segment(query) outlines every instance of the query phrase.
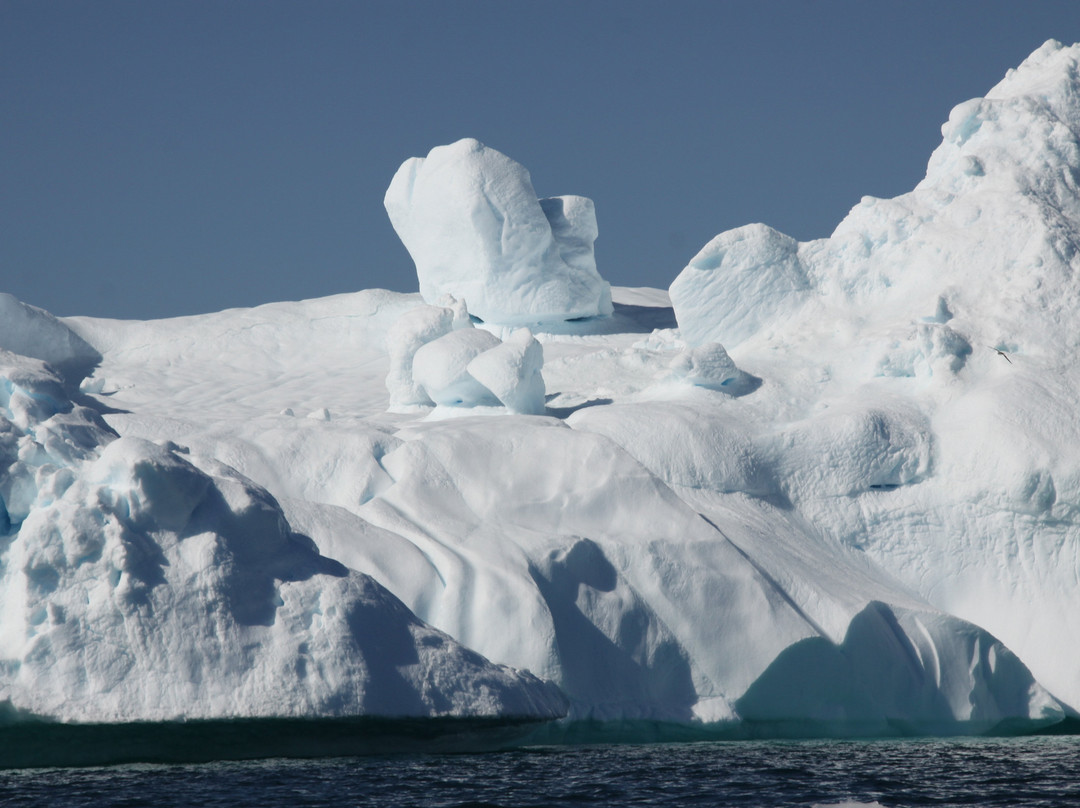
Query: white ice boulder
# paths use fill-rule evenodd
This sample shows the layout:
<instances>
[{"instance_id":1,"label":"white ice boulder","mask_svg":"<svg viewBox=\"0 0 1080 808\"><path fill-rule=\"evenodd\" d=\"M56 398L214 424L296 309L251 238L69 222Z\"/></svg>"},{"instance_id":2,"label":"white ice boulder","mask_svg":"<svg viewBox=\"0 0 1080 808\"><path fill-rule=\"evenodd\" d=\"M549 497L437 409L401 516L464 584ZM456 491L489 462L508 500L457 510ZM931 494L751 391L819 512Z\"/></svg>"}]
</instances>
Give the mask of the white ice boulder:
<instances>
[{"instance_id":1,"label":"white ice boulder","mask_svg":"<svg viewBox=\"0 0 1080 808\"><path fill-rule=\"evenodd\" d=\"M390 392L390 410L400 412L438 405L455 407L502 406L514 414L543 414L545 410L545 386L541 372L543 364L543 348L527 328L516 329L504 343L490 332L473 327L463 301L444 295L441 306L424 305L406 312L392 326L387 337L389 364L386 385Z\"/></svg>"},{"instance_id":2,"label":"white ice boulder","mask_svg":"<svg viewBox=\"0 0 1080 808\"><path fill-rule=\"evenodd\" d=\"M516 329L505 341L477 356L467 366L468 373L488 389L513 413L539 415L545 412L545 386L541 371L543 364L543 348L528 329Z\"/></svg>"},{"instance_id":3,"label":"white ice boulder","mask_svg":"<svg viewBox=\"0 0 1080 808\"><path fill-rule=\"evenodd\" d=\"M386 385L390 394L389 404L391 411L407 409L416 406L430 406L434 403L419 384L414 380L413 369L414 356L423 345L447 334L456 328L471 327L464 302L451 298L441 300L442 305L423 305L406 312L394 322L388 331L386 340L389 363Z\"/></svg>"},{"instance_id":4,"label":"white ice boulder","mask_svg":"<svg viewBox=\"0 0 1080 808\"><path fill-rule=\"evenodd\" d=\"M422 297L431 304L447 293L468 300L471 312L485 322L518 325L609 315L612 311L609 286L596 271L592 245L598 231L591 199L569 196L538 200L528 170L513 160L471 138L432 149L426 158L412 157L398 169L383 200L393 226L415 262Z\"/></svg>"},{"instance_id":5,"label":"white ice boulder","mask_svg":"<svg viewBox=\"0 0 1080 808\"><path fill-rule=\"evenodd\" d=\"M454 331L422 346L413 357L413 378L434 403L446 406L470 407L477 406L498 406L499 402L492 392L469 373L468 367L472 361L483 353L501 344L498 338L484 330L472 328Z\"/></svg>"},{"instance_id":6,"label":"white ice boulder","mask_svg":"<svg viewBox=\"0 0 1080 808\"><path fill-rule=\"evenodd\" d=\"M719 234L696 255L670 286L669 293L683 339L693 346L716 341L732 348L769 323L794 308L811 286L800 258L798 241L763 224L752 224Z\"/></svg>"},{"instance_id":7,"label":"white ice boulder","mask_svg":"<svg viewBox=\"0 0 1080 808\"><path fill-rule=\"evenodd\" d=\"M708 389L735 393L745 387L749 379L749 375L738 369L723 346L715 342L710 342L694 348L687 348L677 354L669 363L670 378Z\"/></svg>"}]
</instances>

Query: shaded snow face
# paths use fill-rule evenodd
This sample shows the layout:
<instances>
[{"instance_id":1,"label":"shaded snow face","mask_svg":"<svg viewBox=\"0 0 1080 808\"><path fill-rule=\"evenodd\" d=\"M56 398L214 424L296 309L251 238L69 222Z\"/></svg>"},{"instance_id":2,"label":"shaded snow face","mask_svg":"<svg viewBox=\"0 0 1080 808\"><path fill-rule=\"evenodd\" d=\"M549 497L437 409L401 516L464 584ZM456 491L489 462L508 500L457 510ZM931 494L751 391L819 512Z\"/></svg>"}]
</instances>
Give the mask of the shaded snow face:
<instances>
[{"instance_id":1,"label":"shaded snow face","mask_svg":"<svg viewBox=\"0 0 1080 808\"><path fill-rule=\"evenodd\" d=\"M490 324L521 325L611 315L610 288L597 272L592 251L597 229L592 200L575 196L538 200L526 169L503 154L470 138L432 149L426 158L410 158L398 169L383 199L390 220L415 262L421 293L427 302L436 303L444 293L467 300L471 313Z\"/></svg>"},{"instance_id":2,"label":"shaded snow face","mask_svg":"<svg viewBox=\"0 0 1080 808\"><path fill-rule=\"evenodd\" d=\"M85 370L101 359L101 354L51 314L41 309L25 304L9 294L0 292L0 349L46 362L59 369Z\"/></svg>"}]
</instances>

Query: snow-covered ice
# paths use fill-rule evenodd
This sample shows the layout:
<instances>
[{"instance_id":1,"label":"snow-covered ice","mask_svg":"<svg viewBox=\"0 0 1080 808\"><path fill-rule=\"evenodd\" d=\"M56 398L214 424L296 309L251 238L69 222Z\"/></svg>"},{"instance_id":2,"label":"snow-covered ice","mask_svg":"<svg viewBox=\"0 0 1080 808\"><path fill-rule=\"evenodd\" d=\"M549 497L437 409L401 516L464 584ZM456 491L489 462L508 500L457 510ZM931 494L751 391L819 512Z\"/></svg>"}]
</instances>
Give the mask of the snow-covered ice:
<instances>
[{"instance_id":1,"label":"snow-covered ice","mask_svg":"<svg viewBox=\"0 0 1080 808\"><path fill-rule=\"evenodd\" d=\"M545 412L545 387L542 374L543 358L543 348L527 328L515 329L503 342L472 359L467 366L467 372L494 394L497 399L511 412L520 414L541 415Z\"/></svg>"},{"instance_id":2,"label":"snow-covered ice","mask_svg":"<svg viewBox=\"0 0 1080 808\"><path fill-rule=\"evenodd\" d=\"M387 194L387 210L417 261L421 295L374 291L154 322L58 318L5 296L0 303L0 697L16 708L73 721L240 715L492 715L666 721L766 732L970 732L1053 723L1080 706L1080 611L1080 359L1080 47L1048 42L985 96L955 107L921 184L896 200L862 199L829 238L803 243L753 223L716 236L689 263L669 290L615 289L611 308L591 257L596 221L585 199L536 200L524 168L470 140L405 163ZM507 230L495 236L488 201L504 216ZM559 295L534 290L554 278Z\"/></svg>"},{"instance_id":3,"label":"snow-covered ice","mask_svg":"<svg viewBox=\"0 0 1080 808\"><path fill-rule=\"evenodd\" d=\"M0 651L5 701L32 714L83 722L263 715L507 715L553 717L563 713L563 696L531 675L492 664L420 621L373 579L320 555L311 539L292 531L274 497L231 467L171 443L114 436L93 413L65 401L54 376L39 362L3 353L2 362L5 472L1 480L7 538L0 587Z\"/></svg>"},{"instance_id":4,"label":"snow-covered ice","mask_svg":"<svg viewBox=\"0 0 1080 808\"><path fill-rule=\"evenodd\" d=\"M509 157L472 139L434 148L425 158L415 157L405 161L394 176L383 201L393 225L415 262L421 294L428 303L435 303L444 293L467 300L470 312L486 322L512 326L607 315L611 313L610 288L597 272L592 246L598 232L592 200L575 195L538 200L527 170Z\"/></svg>"}]
</instances>

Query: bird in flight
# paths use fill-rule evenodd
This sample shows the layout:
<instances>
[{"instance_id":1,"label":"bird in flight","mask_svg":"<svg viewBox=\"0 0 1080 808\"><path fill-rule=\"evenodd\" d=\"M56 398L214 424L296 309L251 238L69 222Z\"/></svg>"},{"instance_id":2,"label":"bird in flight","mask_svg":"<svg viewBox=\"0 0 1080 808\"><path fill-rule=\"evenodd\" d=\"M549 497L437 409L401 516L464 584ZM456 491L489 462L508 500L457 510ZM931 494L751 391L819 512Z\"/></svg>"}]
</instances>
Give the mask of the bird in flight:
<instances>
[{"instance_id":1,"label":"bird in flight","mask_svg":"<svg viewBox=\"0 0 1080 808\"><path fill-rule=\"evenodd\" d=\"M1002 357L1006 359L1006 361L1012 364L1011 359L1009 359L1008 355L1001 350L997 348L991 346L987 346L989 347Z\"/></svg>"}]
</instances>

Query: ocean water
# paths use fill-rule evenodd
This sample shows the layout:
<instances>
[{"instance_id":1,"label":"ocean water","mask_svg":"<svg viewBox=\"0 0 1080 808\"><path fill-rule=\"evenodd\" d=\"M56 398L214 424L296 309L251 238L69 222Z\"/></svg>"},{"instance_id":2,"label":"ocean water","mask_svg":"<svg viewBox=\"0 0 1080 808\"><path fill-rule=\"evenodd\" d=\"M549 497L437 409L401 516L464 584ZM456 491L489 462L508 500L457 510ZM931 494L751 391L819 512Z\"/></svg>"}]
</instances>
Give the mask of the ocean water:
<instances>
[{"instance_id":1,"label":"ocean water","mask_svg":"<svg viewBox=\"0 0 1080 808\"><path fill-rule=\"evenodd\" d=\"M428 806L443 808L474 806L944 806L1080 806L1080 736L1055 737L865 741L725 741L640 745L543 746L474 754L395 754L301 760L277 759L189 764L132 764L98 767L0 770L0 806L297 806Z\"/></svg>"}]
</instances>

